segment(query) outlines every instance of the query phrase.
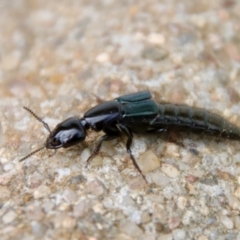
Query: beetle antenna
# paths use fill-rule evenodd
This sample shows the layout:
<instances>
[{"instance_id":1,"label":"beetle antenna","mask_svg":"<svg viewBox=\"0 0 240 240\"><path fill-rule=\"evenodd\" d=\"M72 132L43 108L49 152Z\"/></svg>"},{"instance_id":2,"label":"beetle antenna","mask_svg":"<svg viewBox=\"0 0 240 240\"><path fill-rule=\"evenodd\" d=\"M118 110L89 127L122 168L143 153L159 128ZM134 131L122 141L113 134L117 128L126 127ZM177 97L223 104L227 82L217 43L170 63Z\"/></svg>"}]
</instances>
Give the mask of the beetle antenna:
<instances>
[{"instance_id":1,"label":"beetle antenna","mask_svg":"<svg viewBox=\"0 0 240 240\"><path fill-rule=\"evenodd\" d=\"M39 121L40 121L49 132L50 134L51 132L50 128L46 122L42 120L38 115L37 117L37 113L36 115L32 110L27 107L24 106L23 108L29 112L31 114Z\"/></svg>"},{"instance_id":2,"label":"beetle antenna","mask_svg":"<svg viewBox=\"0 0 240 240\"><path fill-rule=\"evenodd\" d=\"M19 162L21 162L25 160L31 156L45 148L47 147L45 146L42 147L38 149L37 149L24 157L19 160Z\"/></svg>"}]
</instances>

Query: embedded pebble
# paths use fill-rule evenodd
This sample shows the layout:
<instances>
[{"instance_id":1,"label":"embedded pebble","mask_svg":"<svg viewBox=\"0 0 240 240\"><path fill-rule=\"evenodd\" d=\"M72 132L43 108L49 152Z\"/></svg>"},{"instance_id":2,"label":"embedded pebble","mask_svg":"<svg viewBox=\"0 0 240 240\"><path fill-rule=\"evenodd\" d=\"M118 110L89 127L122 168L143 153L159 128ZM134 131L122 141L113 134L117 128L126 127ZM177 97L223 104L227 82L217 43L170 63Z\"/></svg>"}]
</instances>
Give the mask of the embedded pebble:
<instances>
[{"instance_id":1,"label":"embedded pebble","mask_svg":"<svg viewBox=\"0 0 240 240\"><path fill-rule=\"evenodd\" d=\"M145 58L149 59L153 61L158 61L162 60L167 57L167 51L164 49L154 46L149 46L145 48L144 48L141 54L142 54L142 57Z\"/></svg>"},{"instance_id":2,"label":"embedded pebble","mask_svg":"<svg viewBox=\"0 0 240 240\"><path fill-rule=\"evenodd\" d=\"M141 220L142 223L146 223L150 221L151 221L151 219L150 215L148 211L144 211L143 213L142 211Z\"/></svg>"},{"instance_id":3,"label":"embedded pebble","mask_svg":"<svg viewBox=\"0 0 240 240\"><path fill-rule=\"evenodd\" d=\"M187 202L187 198L180 196L179 198L178 196L177 203L178 208L182 210L186 208Z\"/></svg>"},{"instance_id":4,"label":"embedded pebble","mask_svg":"<svg viewBox=\"0 0 240 240\"><path fill-rule=\"evenodd\" d=\"M167 143L166 146L166 150L165 150L167 155L173 157L179 157L180 155L179 150L179 146L175 144L171 143Z\"/></svg>"},{"instance_id":5,"label":"embedded pebble","mask_svg":"<svg viewBox=\"0 0 240 240\"><path fill-rule=\"evenodd\" d=\"M151 176L150 174L152 182L159 186L163 187L167 187L165 186L169 185L170 180L169 179L166 175L161 172L158 171L156 172L151 173Z\"/></svg>"},{"instance_id":6,"label":"embedded pebble","mask_svg":"<svg viewBox=\"0 0 240 240\"><path fill-rule=\"evenodd\" d=\"M175 231L174 229L172 233L173 235L173 239L176 240L185 240L186 236L186 232L182 229L175 229Z\"/></svg>"},{"instance_id":7,"label":"embedded pebble","mask_svg":"<svg viewBox=\"0 0 240 240\"><path fill-rule=\"evenodd\" d=\"M147 173L153 171L158 168L160 167L160 161L157 157L153 152L152 150L149 150L145 152L137 159L137 162L140 168L145 175Z\"/></svg>"},{"instance_id":8,"label":"embedded pebble","mask_svg":"<svg viewBox=\"0 0 240 240\"><path fill-rule=\"evenodd\" d=\"M47 230L47 228L43 223L36 221L32 221L31 224L32 233L38 238L42 238Z\"/></svg>"},{"instance_id":9,"label":"embedded pebble","mask_svg":"<svg viewBox=\"0 0 240 240\"><path fill-rule=\"evenodd\" d=\"M59 168L61 169L57 169L56 172L58 173L56 177L56 181L59 182L61 182L63 178L69 176L71 174L71 170L68 168Z\"/></svg>"},{"instance_id":10,"label":"embedded pebble","mask_svg":"<svg viewBox=\"0 0 240 240\"><path fill-rule=\"evenodd\" d=\"M176 169L173 165L167 164L162 164L161 170L168 176L171 178L175 178L179 176L180 174L177 168Z\"/></svg>"},{"instance_id":11,"label":"embedded pebble","mask_svg":"<svg viewBox=\"0 0 240 240\"><path fill-rule=\"evenodd\" d=\"M7 185L11 180L13 176L13 174L9 173L5 173L1 175L0 176L0 184L3 185ZM1 198L1 194L0 196Z\"/></svg>"},{"instance_id":12,"label":"embedded pebble","mask_svg":"<svg viewBox=\"0 0 240 240\"><path fill-rule=\"evenodd\" d=\"M240 198L240 187L237 187L235 191L234 190L234 194L239 200Z\"/></svg>"},{"instance_id":13,"label":"embedded pebble","mask_svg":"<svg viewBox=\"0 0 240 240\"><path fill-rule=\"evenodd\" d=\"M230 218L225 215L222 215L220 218L221 221L224 226L228 229L232 229L233 227L233 222Z\"/></svg>"},{"instance_id":14,"label":"embedded pebble","mask_svg":"<svg viewBox=\"0 0 240 240\"><path fill-rule=\"evenodd\" d=\"M70 185L78 185L84 182L85 180L86 182L86 178L82 175L76 175L78 176L71 177L68 181Z\"/></svg>"},{"instance_id":15,"label":"embedded pebble","mask_svg":"<svg viewBox=\"0 0 240 240\"><path fill-rule=\"evenodd\" d=\"M180 225L181 221L181 218L177 217L171 217L169 220L168 225L170 230L171 229L172 230L176 228Z\"/></svg>"},{"instance_id":16,"label":"embedded pebble","mask_svg":"<svg viewBox=\"0 0 240 240\"><path fill-rule=\"evenodd\" d=\"M92 194L98 196L102 195L104 192L104 187L98 180L94 180L90 182L86 185L86 191L88 194Z\"/></svg>"},{"instance_id":17,"label":"embedded pebble","mask_svg":"<svg viewBox=\"0 0 240 240\"><path fill-rule=\"evenodd\" d=\"M16 212L12 210L11 210L7 212L2 218L3 223L8 224L15 220L15 219L17 216Z\"/></svg>"},{"instance_id":18,"label":"embedded pebble","mask_svg":"<svg viewBox=\"0 0 240 240\"><path fill-rule=\"evenodd\" d=\"M51 192L50 188L48 186L43 185L39 186L34 192L33 195L35 199L37 199L42 198L48 196Z\"/></svg>"},{"instance_id":19,"label":"embedded pebble","mask_svg":"<svg viewBox=\"0 0 240 240\"><path fill-rule=\"evenodd\" d=\"M4 186L0 186L0 198L1 200L8 199L11 195L11 193L9 189L7 188L9 187Z\"/></svg>"},{"instance_id":20,"label":"embedded pebble","mask_svg":"<svg viewBox=\"0 0 240 240\"><path fill-rule=\"evenodd\" d=\"M221 164L226 167L230 166L232 164L232 160L229 156L227 152L224 152L219 154L219 159Z\"/></svg>"},{"instance_id":21,"label":"embedded pebble","mask_svg":"<svg viewBox=\"0 0 240 240\"><path fill-rule=\"evenodd\" d=\"M26 212L27 214L28 219L31 220L39 221L43 219L45 215L40 206L36 206L33 205L29 206L29 207Z\"/></svg>"},{"instance_id":22,"label":"embedded pebble","mask_svg":"<svg viewBox=\"0 0 240 240\"><path fill-rule=\"evenodd\" d=\"M48 213L53 209L54 205L52 201L48 200L44 202L42 206L43 209L45 213Z\"/></svg>"},{"instance_id":23,"label":"embedded pebble","mask_svg":"<svg viewBox=\"0 0 240 240\"><path fill-rule=\"evenodd\" d=\"M156 239L159 240L173 240L173 237L171 233L167 234L160 234L160 236Z\"/></svg>"},{"instance_id":24,"label":"embedded pebble","mask_svg":"<svg viewBox=\"0 0 240 240\"><path fill-rule=\"evenodd\" d=\"M165 39L164 35L159 33L153 32L154 33L150 33L147 38L147 40L149 43L162 45L163 44L165 43Z\"/></svg>"},{"instance_id":25,"label":"embedded pebble","mask_svg":"<svg viewBox=\"0 0 240 240\"><path fill-rule=\"evenodd\" d=\"M189 225L193 222L196 217L194 213L192 211L188 210L189 211L186 211L182 219L182 223L185 225Z\"/></svg>"},{"instance_id":26,"label":"embedded pebble","mask_svg":"<svg viewBox=\"0 0 240 240\"><path fill-rule=\"evenodd\" d=\"M89 158L91 154L89 149L87 148L85 148L81 153L80 158L82 163L86 163L87 159Z\"/></svg>"},{"instance_id":27,"label":"embedded pebble","mask_svg":"<svg viewBox=\"0 0 240 240\"><path fill-rule=\"evenodd\" d=\"M237 229L238 230L240 231L240 216L235 216L233 220L234 220L234 225Z\"/></svg>"},{"instance_id":28,"label":"embedded pebble","mask_svg":"<svg viewBox=\"0 0 240 240\"><path fill-rule=\"evenodd\" d=\"M87 200L81 200L80 202L73 206L73 216L77 218L79 217L83 217L87 212L89 208L89 204L88 204Z\"/></svg>"},{"instance_id":29,"label":"embedded pebble","mask_svg":"<svg viewBox=\"0 0 240 240\"><path fill-rule=\"evenodd\" d=\"M140 237L143 233L143 231L139 226L132 222L127 220L123 220L125 221L121 221L120 226L120 227L124 233L132 237L136 238Z\"/></svg>"},{"instance_id":30,"label":"embedded pebble","mask_svg":"<svg viewBox=\"0 0 240 240\"><path fill-rule=\"evenodd\" d=\"M15 166L11 163L6 163L8 164L4 164L3 167L4 171L9 171L13 169L14 167Z\"/></svg>"},{"instance_id":31,"label":"embedded pebble","mask_svg":"<svg viewBox=\"0 0 240 240\"><path fill-rule=\"evenodd\" d=\"M65 190L64 191L62 195L62 198L65 202L70 203L70 204L75 202L77 200L77 196L75 192L72 190L68 188Z\"/></svg>"},{"instance_id":32,"label":"embedded pebble","mask_svg":"<svg viewBox=\"0 0 240 240\"><path fill-rule=\"evenodd\" d=\"M63 218L62 221L62 227L67 229L69 230L74 228L76 224L76 219L73 218L69 216L67 216Z\"/></svg>"},{"instance_id":33,"label":"embedded pebble","mask_svg":"<svg viewBox=\"0 0 240 240\"><path fill-rule=\"evenodd\" d=\"M93 157L91 161L91 166L96 167L104 165L103 164L103 159L100 155L96 155L98 156Z\"/></svg>"},{"instance_id":34,"label":"embedded pebble","mask_svg":"<svg viewBox=\"0 0 240 240\"><path fill-rule=\"evenodd\" d=\"M109 61L109 54L105 52L104 52L100 54L96 57L96 61L100 63L104 63Z\"/></svg>"},{"instance_id":35,"label":"embedded pebble","mask_svg":"<svg viewBox=\"0 0 240 240\"><path fill-rule=\"evenodd\" d=\"M197 240L208 240L208 239L205 235L202 235L198 236Z\"/></svg>"}]
</instances>

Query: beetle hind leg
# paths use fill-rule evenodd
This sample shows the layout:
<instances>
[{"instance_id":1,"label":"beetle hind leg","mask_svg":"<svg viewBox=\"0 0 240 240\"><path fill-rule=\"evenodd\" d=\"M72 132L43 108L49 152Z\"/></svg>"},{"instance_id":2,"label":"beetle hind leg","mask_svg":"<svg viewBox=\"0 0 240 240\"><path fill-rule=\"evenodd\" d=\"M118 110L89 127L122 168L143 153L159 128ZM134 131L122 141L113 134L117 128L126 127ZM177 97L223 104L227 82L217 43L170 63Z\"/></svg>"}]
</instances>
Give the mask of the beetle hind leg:
<instances>
[{"instance_id":1,"label":"beetle hind leg","mask_svg":"<svg viewBox=\"0 0 240 240\"><path fill-rule=\"evenodd\" d=\"M120 128L128 138L127 140L126 147L128 154L129 154L134 166L138 171L141 175L145 181L147 183L148 183L146 179L146 178L142 172L142 171L138 165L132 153L131 148L131 147L133 136L132 134L127 127L123 125L119 125Z\"/></svg>"}]
</instances>

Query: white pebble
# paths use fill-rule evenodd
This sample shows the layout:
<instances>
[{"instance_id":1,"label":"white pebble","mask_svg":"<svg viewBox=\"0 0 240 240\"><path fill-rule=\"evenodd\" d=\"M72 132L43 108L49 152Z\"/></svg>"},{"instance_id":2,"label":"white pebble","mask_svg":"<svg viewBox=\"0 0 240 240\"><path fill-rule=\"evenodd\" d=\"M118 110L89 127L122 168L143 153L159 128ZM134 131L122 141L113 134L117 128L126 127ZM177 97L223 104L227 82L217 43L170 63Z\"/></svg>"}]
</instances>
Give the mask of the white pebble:
<instances>
[{"instance_id":1,"label":"white pebble","mask_svg":"<svg viewBox=\"0 0 240 240\"><path fill-rule=\"evenodd\" d=\"M168 176L172 178L174 178L178 177L180 173L179 173L178 169L173 166L174 165L166 164L162 164L161 170Z\"/></svg>"},{"instance_id":2,"label":"white pebble","mask_svg":"<svg viewBox=\"0 0 240 240\"><path fill-rule=\"evenodd\" d=\"M15 166L11 163L8 163L4 165L3 166L4 171L9 171L13 169L14 167Z\"/></svg>"},{"instance_id":3,"label":"white pebble","mask_svg":"<svg viewBox=\"0 0 240 240\"><path fill-rule=\"evenodd\" d=\"M37 199L42 198L47 196L51 193L50 188L44 185L40 186L34 191L34 195L33 193L35 199Z\"/></svg>"},{"instance_id":4,"label":"white pebble","mask_svg":"<svg viewBox=\"0 0 240 240\"><path fill-rule=\"evenodd\" d=\"M233 222L230 218L225 215L222 215L220 219L221 219L222 224L228 229L233 229Z\"/></svg>"},{"instance_id":5,"label":"white pebble","mask_svg":"<svg viewBox=\"0 0 240 240\"><path fill-rule=\"evenodd\" d=\"M184 230L180 229L175 229L175 231L174 229L172 233L173 235L173 239L176 240L184 240L186 237L186 232Z\"/></svg>"},{"instance_id":6,"label":"white pebble","mask_svg":"<svg viewBox=\"0 0 240 240\"><path fill-rule=\"evenodd\" d=\"M7 224L10 223L16 218L17 214L16 215L15 211L11 210L5 214L2 219L3 223Z\"/></svg>"}]
</instances>

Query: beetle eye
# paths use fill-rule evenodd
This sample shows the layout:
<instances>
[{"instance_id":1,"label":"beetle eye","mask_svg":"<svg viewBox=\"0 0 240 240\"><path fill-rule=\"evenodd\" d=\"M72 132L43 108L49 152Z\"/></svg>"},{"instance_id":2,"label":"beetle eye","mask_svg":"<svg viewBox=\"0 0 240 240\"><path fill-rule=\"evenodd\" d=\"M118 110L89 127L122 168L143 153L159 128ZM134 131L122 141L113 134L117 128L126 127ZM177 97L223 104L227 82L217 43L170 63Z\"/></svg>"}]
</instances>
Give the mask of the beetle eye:
<instances>
[{"instance_id":1,"label":"beetle eye","mask_svg":"<svg viewBox=\"0 0 240 240\"><path fill-rule=\"evenodd\" d=\"M55 146L59 145L60 143L60 141L55 137L54 137L51 142L52 145Z\"/></svg>"}]
</instances>

